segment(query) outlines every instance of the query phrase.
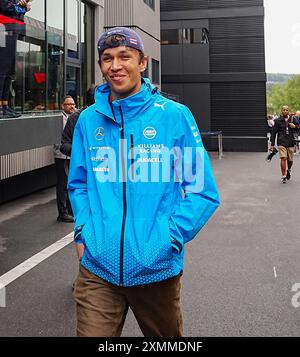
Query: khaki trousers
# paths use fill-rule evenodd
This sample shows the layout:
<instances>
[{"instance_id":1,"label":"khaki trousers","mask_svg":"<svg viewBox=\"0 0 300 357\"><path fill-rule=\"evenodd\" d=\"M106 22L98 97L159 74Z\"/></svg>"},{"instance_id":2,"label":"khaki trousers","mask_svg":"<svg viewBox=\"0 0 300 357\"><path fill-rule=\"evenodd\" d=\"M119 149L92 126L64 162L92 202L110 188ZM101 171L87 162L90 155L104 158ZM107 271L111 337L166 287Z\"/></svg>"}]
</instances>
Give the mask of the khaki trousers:
<instances>
[{"instance_id":1,"label":"khaki trousers","mask_svg":"<svg viewBox=\"0 0 300 357\"><path fill-rule=\"evenodd\" d=\"M183 326L180 302L180 287L181 289L180 277L176 277L160 282L151 284L132 287L121 287L113 285L96 276L80 265L78 276L74 291L74 296L77 306L77 336L88 337L120 337L128 310L129 306L134 314L144 336L149 337L178 337L182 336L183 330Z\"/></svg>"}]
</instances>

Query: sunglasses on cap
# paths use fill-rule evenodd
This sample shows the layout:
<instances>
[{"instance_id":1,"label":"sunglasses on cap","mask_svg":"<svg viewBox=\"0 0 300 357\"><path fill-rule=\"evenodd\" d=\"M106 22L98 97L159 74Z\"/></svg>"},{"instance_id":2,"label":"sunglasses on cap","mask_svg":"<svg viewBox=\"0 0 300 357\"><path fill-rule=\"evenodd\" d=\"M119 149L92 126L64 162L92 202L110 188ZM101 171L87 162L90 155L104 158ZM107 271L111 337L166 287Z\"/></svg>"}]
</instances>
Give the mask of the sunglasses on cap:
<instances>
[{"instance_id":1,"label":"sunglasses on cap","mask_svg":"<svg viewBox=\"0 0 300 357\"><path fill-rule=\"evenodd\" d=\"M107 37L101 44L100 42L99 49L102 53L105 49L114 47L125 46L127 45L127 41L125 36L121 34L114 34Z\"/></svg>"}]
</instances>

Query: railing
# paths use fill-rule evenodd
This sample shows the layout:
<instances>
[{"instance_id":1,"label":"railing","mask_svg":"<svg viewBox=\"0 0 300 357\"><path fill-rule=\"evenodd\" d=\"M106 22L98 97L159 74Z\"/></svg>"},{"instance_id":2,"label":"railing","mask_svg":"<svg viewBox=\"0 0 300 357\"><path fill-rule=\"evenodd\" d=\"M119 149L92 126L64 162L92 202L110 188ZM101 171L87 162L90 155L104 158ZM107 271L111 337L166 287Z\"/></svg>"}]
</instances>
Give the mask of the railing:
<instances>
[{"instance_id":1,"label":"railing","mask_svg":"<svg viewBox=\"0 0 300 357\"><path fill-rule=\"evenodd\" d=\"M219 156L218 154L219 159L222 159L223 155L223 146L222 135L222 131L217 131L211 132L213 131L209 131L207 132L201 132L201 136L216 137L218 138L218 150Z\"/></svg>"}]
</instances>

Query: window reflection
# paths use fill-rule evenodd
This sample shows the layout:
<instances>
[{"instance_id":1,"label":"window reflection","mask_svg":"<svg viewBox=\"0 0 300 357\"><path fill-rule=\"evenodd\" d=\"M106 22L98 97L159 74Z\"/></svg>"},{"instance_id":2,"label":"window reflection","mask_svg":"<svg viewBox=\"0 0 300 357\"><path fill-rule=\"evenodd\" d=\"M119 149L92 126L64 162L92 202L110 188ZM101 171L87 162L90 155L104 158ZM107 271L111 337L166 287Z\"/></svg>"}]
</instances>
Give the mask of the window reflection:
<instances>
[{"instance_id":1,"label":"window reflection","mask_svg":"<svg viewBox=\"0 0 300 357\"><path fill-rule=\"evenodd\" d=\"M45 12L44 1L36 1L30 12L26 14L25 18L26 28L26 36L25 41L18 41L17 48L17 78L15 84L15 91L16 95L15 100L16 107L21 109L25 112L36 111L44 111L46 106L46 100L45 96L46 90L45 52Z\"/></svg>"},{"instance_id":2,"label":"window reflection","mask_svg":"<svg viewBox=\"0 0 300 357\"><path fill-rule=\"evenodd\" d=\"M78 15L78 4L77 0L67 0L67 41L68 53L68 57L73 58L78 58L78 48L79 36Z\"/></svg>"},{"instance_id":3,"label":"window reflection","mask_svg":"<svg viewBox=\"0 0 300 357\"><path fill-rule=\"evenodd\" d=\"M20 37L17 42L16 59L16 74L13 79L11 102L13 107L18 111L29 113L50 110L60 110L63 95L70 93L79 104L82 95L93 82L94 72L94 24L93 20L94 16L93 6L78 0L34 0L32 4L32 10L25 15L26 31L26 36ZM0 37L0 43L4 38Z\"/></svg>"},{"instance_id":4,"label":"window reflection","mask_svg":"<svg viewBox=\"0 0 300 357\"><path fill-rule=\"evenodd\" d=\"M66 94L72 96L75 102L77 107L81 106L79 95L80 97L80 68L79 68L72 66L67 66L66 71Z\"/></svg>"},{"instance_id":5,"label":"window reflection","mask_svg":"<svg viewBox=\"0 0 300 357\"><path fill-rule=\"evenodd\" d=\"M52 0L51 2L47 2L47 29L48 51L48 110L59 110L61 106L61 102L63 95L63 74L64 54L63 39L64 31L63 33L64 20L63 16L64 10L63 6L63 1L59 0ZM55 12L52 10L55 9Z\"/></svg>"}]
</instances>

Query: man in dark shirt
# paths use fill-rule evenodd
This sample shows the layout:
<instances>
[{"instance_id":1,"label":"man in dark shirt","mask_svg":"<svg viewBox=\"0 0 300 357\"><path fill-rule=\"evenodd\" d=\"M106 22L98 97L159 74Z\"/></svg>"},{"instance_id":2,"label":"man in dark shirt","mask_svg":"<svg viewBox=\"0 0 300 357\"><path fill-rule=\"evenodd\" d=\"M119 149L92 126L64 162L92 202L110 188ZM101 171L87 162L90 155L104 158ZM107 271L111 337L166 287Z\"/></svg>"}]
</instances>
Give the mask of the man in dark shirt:
<instances>
[{"instance_id":1,"label":"man in dark shirt","mask_svg":"<svg viewBox=\"0 0 300 357\"><path fill-rule=\"evenodd\" d=\"M293 131L299 128L299 123L289 116L289 106L283 106L282 108L281 115L275 122L272 133L271 140L271 150L275 149L274 148L276 136L277 136L277 143L280 157L282 177L281 181L284 185L291 177L291 170L293 163L294 147L295 143Z\"/></svg>"},{"instance_id":2,"label":"man in dark shirt","mask_svg":"<svg viewBox=\"0 0 300 357\"><path fill-rule=\"evenodd\" d=\"M90 105L94 104L94 95L96 86L92 85L87 91L86 96L86 105L71 115L69 117L63 131L62 136L60 150L63 154L70 157L71 155L72 144L75 127L76 124L82 111L86 109Z\"/></svg>"}]
</instances>

